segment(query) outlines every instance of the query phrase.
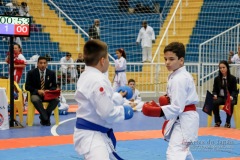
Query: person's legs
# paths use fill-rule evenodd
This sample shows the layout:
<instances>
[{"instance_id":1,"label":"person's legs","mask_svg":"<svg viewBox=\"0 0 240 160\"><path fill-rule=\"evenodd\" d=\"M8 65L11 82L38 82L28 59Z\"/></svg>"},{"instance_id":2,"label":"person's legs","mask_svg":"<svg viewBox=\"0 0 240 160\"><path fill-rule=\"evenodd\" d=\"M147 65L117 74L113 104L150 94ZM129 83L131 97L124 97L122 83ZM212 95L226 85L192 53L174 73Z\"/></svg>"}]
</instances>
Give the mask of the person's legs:
<instances>
[{"instance_id":1,"label":"person's legs","mask_svg":"<svg viewBox=\"0 0 240 160\"><path fill-rule=\"evenodd\" d=\"M218 127L220 126L221 122L221 120L219 112L219 105L225 104L224 103L224 97L218 97L217 99L213 101L213 111L214 115L215 123L217 123L219 126L215 126Z\"/></svg>"},{"instance_id":2,"label":"person's legs","mask_svg":"<svg viewBox=\"0 0 240 160\"><path fill-rule=\"evenodd\" d=\"M57 98L55 99L54 99L50 101L49 102L48 106L46 110L48 117L48 118L50 122L50 117L53 110L55 109L59 102L59 99Z\"/></svg>"},{"instance_id":3,"label":"person's legs","mask_svg":"<svg viewBox=\"0 0 240 160\"><path fill-rule=\"evenodd\" d=\"M97 160L95 159L110 160L110 159L112 160L112 158L110 158L111 152L112 152L107 142L106 137L102 136L104 135L100 133L95 133L93 137L90 149L90 151L84 155L84 159L89 160Z\"/></svg>"},{"instance_id":4,"label":"person's legs","mask_svg":"<svg viewBox=\"0 0 240 160\"><path fill-rule=\"evenodd\" d=\"M147 61L150 61L151 63L152 59L152 48L151 47L147 47Z\"/></svg>"},{"instance_id":5,"label":"person's legs","mask_svg":"<svg viewBox=\"0 0 240 160\"><path fill-rule=\"evenodd\" d=\"M142 50L142 62L148 61L147 60L147 47L143 47Z\"/></svg>"},{"instance_id":6,"label":"person's legs","mask_svg":"<svg viewBox=\"0 0 240 160\"><path fill-rule=\"evenodd\" d=\"M180 123L178 123L178 122L174 124L170 140L168 146L167 150L166 155L167 160L176 160L176 156L178 160L184 160L188 159L189 160L193 160L193 158L191 154L189 146L190 146L190 143L188 143L184 142L183 135L182 137L182 132L181 128Z\"/></svg>"},{"instance_id":7,"label":"person's legs","mask_svg":"<svg viewBox=\"0 0 240 160\"><path fill-rule=\"evenodd\" d=\"M43 106L41 97L40 97L37 95L32 95L31 97L31 101L38 112L39 112L41 121L48 121L48 116L47 112L44 108Z\"/></svg>"},{"instance_id":8,"label":"person's legs","mask_svg":"<svg viewBox=\"0 0 240 160\"><path fill-rule=\"evenodd\" d=\"M226 128L230 128L231 126L231 118L233 113L234 107L235 102L236 104L236 100L235 99L231 101L231 115L228 115L226 112L226 122L225 126Z\"/></svg>"}]
</instances>

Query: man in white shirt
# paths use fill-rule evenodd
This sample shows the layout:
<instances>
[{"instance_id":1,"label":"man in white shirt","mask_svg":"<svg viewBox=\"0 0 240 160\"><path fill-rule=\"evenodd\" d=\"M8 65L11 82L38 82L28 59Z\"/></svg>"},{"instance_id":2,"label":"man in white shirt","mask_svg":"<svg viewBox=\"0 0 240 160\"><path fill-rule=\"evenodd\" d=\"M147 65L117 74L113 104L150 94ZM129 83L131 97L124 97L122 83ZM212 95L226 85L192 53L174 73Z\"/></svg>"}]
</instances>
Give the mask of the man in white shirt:
<instances>
[{"instance_id":1,"label":"man in white shirt","mask_svg":"<svg viewBox=\"0 0 240 160\"><path fill-rule=\"evenodd\" d=\"M74 63L73 59L71 57L71 53L67 52L65 57L62 57L60 61L61 65L60 69L59 69L62 73L63 74L68 75L66 74L70 74L71 76L72 81L76 76L76 71L74 65L75 64L69 64L70 63ZM67 62L68 64L66 64Z\"/></svg>"},{"instance_id":2,"label":"man in white shirt","mask_svg":"<svg viewBox=\"0 0 240 160\"><path fill-rule=\"evenodd\" d=\"M155 34L153 28L151 26L147 25L147 21L143 21L142 24L142 28L140 29L136 42L138 46L141 40L142 52L142 62L151 62L152 60L152 43L156 42L155 41Z\"/></svg>"},{"instance_id":3,"label":"man in white shirt","mask_svg":"<svg viewBox=\"0 0 240 160\"><path fill-rule=\"evenodd\" d=\"M228 62L229 64L234 63L235 64L239 64L237 67L236 74L235 75L237 78L238 83L239 83L240 75L240 43L238 46L238 50L237 54L234 55L233 51L230 51L229 53Z\"/></svg>"}]
</instances>

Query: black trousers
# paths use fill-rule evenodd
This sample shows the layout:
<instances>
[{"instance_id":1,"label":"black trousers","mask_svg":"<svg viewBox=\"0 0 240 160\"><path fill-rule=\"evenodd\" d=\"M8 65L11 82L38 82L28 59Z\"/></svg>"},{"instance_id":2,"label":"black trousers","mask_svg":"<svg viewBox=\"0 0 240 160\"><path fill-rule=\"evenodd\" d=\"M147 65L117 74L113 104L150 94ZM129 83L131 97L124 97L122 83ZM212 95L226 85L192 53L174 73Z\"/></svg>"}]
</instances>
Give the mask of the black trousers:
<instances>
[{"instance_id":1,"label":"black trousers","mask_svg":"<svg viewBox=\"0 0 240 160\"><path fill-rule=\"evenodd\" d=\"M221 120L219 112L219 107L220 105L224 105L226 100L226 98L224 97L218 96L218 97L217 99L213 101L213 106L214 104L213 111L214 115L215 123L220 122L221 122ZM236 101L234 98L231 102L231 113L233 113L234 106L236 102ZM229 123L230 125L231 117L233 117L227 114L226 115L226 123Z\"/></svg>"},{"instance_id":2,"label":"black trousers","mask_svg":"<svg viewBox=\"0 0 240 160\"><path fill-rule=\"evenodd\" d=\"M50 121L50 117L53 110L55 109L59 102L59 99L58 98L48 101L43 101L43 97L42 97L38 95L31 95L31 100L34 106L39 113L40 115L40 119L44 121ZM48 102L49 103L47 108L45 110L42 103L44 102Z\"/></svg>"}]
</instances>

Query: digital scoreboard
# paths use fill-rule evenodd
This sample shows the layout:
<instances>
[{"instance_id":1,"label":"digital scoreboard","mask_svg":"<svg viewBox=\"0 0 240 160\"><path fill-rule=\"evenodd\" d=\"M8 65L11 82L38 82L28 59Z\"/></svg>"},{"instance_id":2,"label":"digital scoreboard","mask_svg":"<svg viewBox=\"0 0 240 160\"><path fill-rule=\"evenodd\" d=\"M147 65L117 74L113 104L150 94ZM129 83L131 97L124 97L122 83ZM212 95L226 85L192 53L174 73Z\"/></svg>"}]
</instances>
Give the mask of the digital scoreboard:
<instances>
[{"instance_id":1,"label":"digital scoreboard","mask_svg":"<svg viewBox=\"0 0 240 160\"><path fill-rule=\"evenodd\" d=\"M22 37L26 37L30 36L30 29L31 19L30 17L14 16L6 16L0 15L0 35L3 36L13 36Z\"/></svg>"}]
</instances>

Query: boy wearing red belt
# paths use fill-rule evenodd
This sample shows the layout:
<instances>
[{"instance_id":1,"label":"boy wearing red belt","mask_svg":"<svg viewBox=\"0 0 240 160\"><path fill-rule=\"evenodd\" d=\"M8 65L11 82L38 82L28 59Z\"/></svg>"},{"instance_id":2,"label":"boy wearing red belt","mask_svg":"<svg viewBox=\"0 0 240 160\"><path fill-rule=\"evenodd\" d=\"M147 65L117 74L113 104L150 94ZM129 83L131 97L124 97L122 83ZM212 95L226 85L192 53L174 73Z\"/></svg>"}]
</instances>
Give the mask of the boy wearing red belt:
<instances>
[{"instance_id":1,"label":"boy wearing red belt","mask_svg":"<svg viewBox=\"0 0 240 160\"><path fill-rule=\"evenodd\" d=\"M168 70L173 72L168 76L167 95L169 102L162 105L162 98L160 98L160 106L149 104L151 103L146 103L143 108L143 112L146 116L157 117L163 117L168 121L165 121L163 128L163 132L165 140L169 141L169 143L166 154L166 160L176 160L176 158L179 160L190 160L194 159L191 153L189 148L190 144L196 141L198 137L199 121L199 116L196 110L196 105L199 101L194 82L193 78L189 72L186 69L184 65L185 49L184 44L177 42L173 42L166 46L164 50L164 54L165 64Z\"/></svg>"}]
</instances>

